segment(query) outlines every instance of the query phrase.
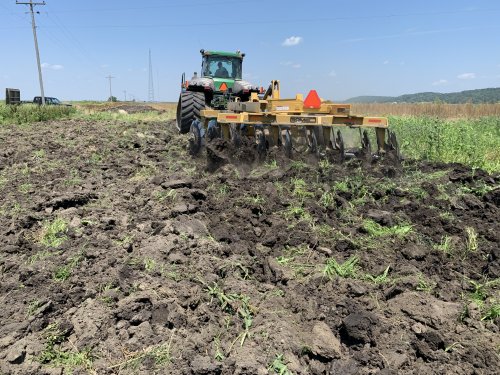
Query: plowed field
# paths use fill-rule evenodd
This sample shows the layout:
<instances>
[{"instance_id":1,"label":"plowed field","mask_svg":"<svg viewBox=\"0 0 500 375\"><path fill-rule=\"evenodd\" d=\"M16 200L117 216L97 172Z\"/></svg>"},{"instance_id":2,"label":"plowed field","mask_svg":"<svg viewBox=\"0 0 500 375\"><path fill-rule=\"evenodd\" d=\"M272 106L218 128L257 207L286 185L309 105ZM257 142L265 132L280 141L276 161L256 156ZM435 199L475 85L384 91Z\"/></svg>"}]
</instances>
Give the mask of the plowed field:
<instances>
[{"instance_id":1,"label":"plowed field","mask_svg":"<svg viewBox=\"0 0 500 375\"><path fill-rule=\"evenodd\" d=\"M289 161L276 152L265 161L255 162L251 146L233 154L230 144L218 143L216 164L203 156L193 159L186 150L187 138L176 134L173 123L109 123L72 120L0 128L0 374L313 374L499 374L500 365L500 177L459 165L405 161L402 165L381 161L368 166L354 160L343 164L311 159Z\"/></svg>"}]
</instances>

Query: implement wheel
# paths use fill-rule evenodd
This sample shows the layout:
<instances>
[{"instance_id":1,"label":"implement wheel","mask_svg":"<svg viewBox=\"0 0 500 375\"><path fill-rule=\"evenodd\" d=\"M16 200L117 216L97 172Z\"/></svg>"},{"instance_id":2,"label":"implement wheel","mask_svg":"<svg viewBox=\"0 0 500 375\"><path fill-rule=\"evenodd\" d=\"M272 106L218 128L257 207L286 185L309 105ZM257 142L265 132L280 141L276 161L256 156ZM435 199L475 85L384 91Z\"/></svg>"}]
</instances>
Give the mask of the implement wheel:
<instances>
[{"instance_id":1,"label":"implement wheel","mask_svg":"<svg viewBox=\"0 0 500 375\"><path fill-rule=\"evenodd\" d=\"M191 125L190 127L191 137L189 140L189 150L191 155L195 156L199 154L201 150L202 146L202 138L201 125L199 121L198 120L194 120Z\"/></svg>"},{"instance_id":2,"label":"implement wheel","mask_svg":"<svg viewBox=\"0 0 500 375\"><path fill-rule=\"evenodd\" d=\"M192 122L200 118L200 111L205 108L205 98L204 93L195 92L189 91L184 91L186 92L181 92L178 103L176 116L176 120L177 128L181 134L185 134L189 132L191 127Z\"/></svg>"},{"instance_id":3,"label":"implement wheel","mask_svg":"<svg viewBox=\"0 0 500 375\"><path fill-rule=\"evenodd\" d=\"M292 150L293 148L291 135L289 130L287 129L285 133L284 145L284 149L285 155L289 158L293 157L292 156Z\"/></svg>"}]
</instances>

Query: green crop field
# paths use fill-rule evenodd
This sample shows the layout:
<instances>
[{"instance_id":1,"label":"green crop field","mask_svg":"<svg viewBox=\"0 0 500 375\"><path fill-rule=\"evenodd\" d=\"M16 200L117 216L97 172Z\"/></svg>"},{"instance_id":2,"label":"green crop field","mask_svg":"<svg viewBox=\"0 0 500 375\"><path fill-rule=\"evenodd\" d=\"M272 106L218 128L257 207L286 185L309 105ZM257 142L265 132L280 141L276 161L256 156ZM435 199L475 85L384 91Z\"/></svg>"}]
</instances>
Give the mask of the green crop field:
<instances>
[{"instance_id":1,"label":"green crop field","mask_svg":"<svg viewBox=\"0 0 500 375\"><path fill-rule=\"evenodd\" d=\"M455 162L483 169L489 172L500 172L500 117L485 117L474 119L460 119L450 120L426 117L405 116L391 117L389 123L391 128L396 132L401 145L401 151L406 158L448 162Z\"/></svg>"}]
</instances>

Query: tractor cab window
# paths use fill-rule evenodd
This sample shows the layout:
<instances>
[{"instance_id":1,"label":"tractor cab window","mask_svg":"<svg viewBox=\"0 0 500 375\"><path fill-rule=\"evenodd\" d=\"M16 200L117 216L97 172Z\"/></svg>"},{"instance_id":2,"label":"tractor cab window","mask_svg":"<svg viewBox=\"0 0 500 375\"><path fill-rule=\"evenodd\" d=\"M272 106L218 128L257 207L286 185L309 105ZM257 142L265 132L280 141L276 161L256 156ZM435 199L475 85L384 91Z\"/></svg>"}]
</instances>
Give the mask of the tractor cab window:
<instances>
[{"instance_id":1,"label":"tractor cab window","mask_svg":"<svg viewBox=\"0 0 500 375\"><path fill-rule=\"evenodd\" d=\"M241 70L242 60L238 58L225 57L221 56L209 56L203 63L203 75L212 77L221 78L237 79L241 79Z\"/></svg>"}]
</instances>

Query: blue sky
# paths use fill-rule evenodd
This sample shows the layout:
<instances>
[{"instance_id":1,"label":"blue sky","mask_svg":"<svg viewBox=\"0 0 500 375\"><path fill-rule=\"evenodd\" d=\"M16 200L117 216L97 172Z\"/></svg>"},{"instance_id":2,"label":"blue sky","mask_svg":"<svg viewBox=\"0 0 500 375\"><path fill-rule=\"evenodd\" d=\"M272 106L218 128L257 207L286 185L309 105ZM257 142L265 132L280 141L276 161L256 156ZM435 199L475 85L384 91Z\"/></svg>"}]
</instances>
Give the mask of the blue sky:
<instances>
[{"instance_id":1,"label":"blue sky","mask_svg":"<svg viewBox=\"0 0 500 375\"><path fill-rule=\"evenodd\" d=\"M185 71L188 77L200 69L201 60L199 52L200 48L245 52L244 78L259 86L267 86L272 78L281 80L282 94L289 96L315 88L324 99L341 100L360 95L398 95L425 91L448 92L500 86L500 0L422 0L418 1L392 0L309 1L271 0L236 1L224 0L203 1L199 0L87 1L46 0L47 5L35 7L40 13L36 16L46 95L68 100L105 100L109 94L108 74L115 77L112 81L113 94L121 99L133 97L137 100L148 100L148 49L152 50L155 99L163 101L177 101L181 74ZM0 0L0 30L2 34L0 66L0 80L1 98L5 87L20 88L24 100L39 94L39 89L32 31L27 6L16 5L15 0Z\"/></svg>"}]
</instances>

